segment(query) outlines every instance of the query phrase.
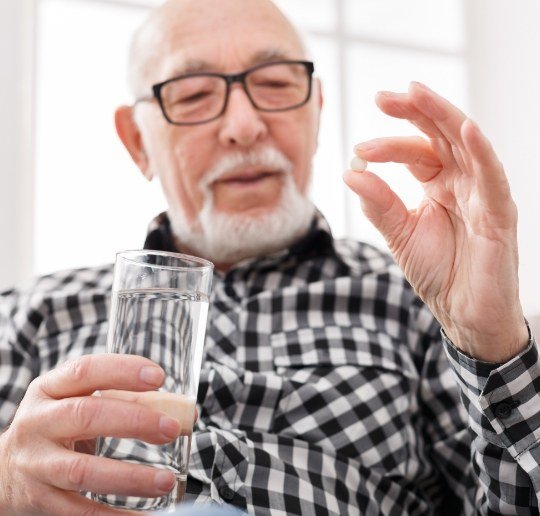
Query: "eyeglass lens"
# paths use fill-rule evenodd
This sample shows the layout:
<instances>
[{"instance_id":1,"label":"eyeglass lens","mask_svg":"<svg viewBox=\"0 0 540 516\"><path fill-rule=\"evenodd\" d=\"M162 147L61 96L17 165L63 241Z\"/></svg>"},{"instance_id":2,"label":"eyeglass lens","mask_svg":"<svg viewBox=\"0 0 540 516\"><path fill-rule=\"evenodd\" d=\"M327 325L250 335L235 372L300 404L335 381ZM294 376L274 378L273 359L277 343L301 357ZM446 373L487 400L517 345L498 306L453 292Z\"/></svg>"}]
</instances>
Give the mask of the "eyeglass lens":
<instances>
[{"instance_id":1,"label":"eyeglass lens","mask_svg":"<svg viewBox=\"0 0 540 516\"><path fill-rule=\"evenodd\" d=\"M169 119L174 122L183 123L194 123L217 117L223 110L227 94L227 83L224 77L200 74L180 78L165 84L161 90L162 105ZM309 93L309 74L304 65L293 63L275 63L252 70L245 76L245 86L252 101L257 108L270 111L289 109L305 102Z\"/></svg>"}]
</instances>

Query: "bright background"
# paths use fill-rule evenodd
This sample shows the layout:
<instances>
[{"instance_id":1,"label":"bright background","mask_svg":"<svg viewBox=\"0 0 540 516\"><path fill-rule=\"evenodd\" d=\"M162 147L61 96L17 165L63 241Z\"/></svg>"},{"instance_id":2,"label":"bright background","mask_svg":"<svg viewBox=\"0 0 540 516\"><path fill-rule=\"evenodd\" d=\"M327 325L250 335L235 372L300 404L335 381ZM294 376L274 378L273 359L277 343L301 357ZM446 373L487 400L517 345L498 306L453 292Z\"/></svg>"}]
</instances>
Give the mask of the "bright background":
<instances>
[{"instance_id":1,"label":"bright background","mask_svg":"<svg viewBox=\"0 0 540 516\"><path fill-rule=\"evenodd\" d=\"M114 132L113 113L118 104L131 102L124 75L129 36L150 8L162 2L155 0L0 0L0 8L0 188L0 289L56 269L111 262L118 250L141 247L149 220L166 207L157 182L147 183L133 165ZM538 145L540 66L536 51L540 46L540 3L536 0L436 0L280 0L276 1L305 34L324 90L325 100L319 148L315 159L312 196L331 224L335 236L352 236L385 247L384 242L362 215L356 198L347 191L340 177L351 159L353 143L376 136L415 133L405 122L388 119L377 110L372 99L379 89L405 90L410 80L422 80L473 116L492 141L507 171L520 214L521 293L527 314L540 313L540 239L537 220L537 198L540 191L540 172L533 154ZM402 167L369 166L380 173L412 208L420 200L422 192Z\"/></svg>"}]
</instances>

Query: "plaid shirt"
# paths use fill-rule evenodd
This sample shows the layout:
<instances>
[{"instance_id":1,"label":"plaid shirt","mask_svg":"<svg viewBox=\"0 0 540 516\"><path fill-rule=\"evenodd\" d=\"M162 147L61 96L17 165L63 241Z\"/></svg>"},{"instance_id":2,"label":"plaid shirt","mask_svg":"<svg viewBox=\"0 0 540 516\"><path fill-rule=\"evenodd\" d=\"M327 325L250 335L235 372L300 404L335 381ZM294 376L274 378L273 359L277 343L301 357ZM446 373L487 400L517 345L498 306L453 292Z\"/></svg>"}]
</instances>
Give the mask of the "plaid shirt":
<instances>
[{"instance_id":1,"label":"plaid shirt","mask_svg":"<svg viewBox=\"0 0 540 516\"><path fill-rule=\"evenodd\" d=\"M353 515L358 514L412 515L443 514L537 514L540 488L540 405L537 401L540 370L534 341L522 355L500 366L477 362L458 352L445 338L429 310L416 296L391 258L372 247L348 240L334 240L323 218L317 215L307 236L286 251L238 264L225 274L215 273L199 392L200 418L193 435L187 498L202 503L229 503L255 514ZM31 380L69 358L105 350L113 266L61 272L38 279L31 288L6 292L1 297L0 324L0 426L7 425ZM175 250L167 218L162 214L151 226L145 245L149 249Z\"/></svg>"}]
</instances>

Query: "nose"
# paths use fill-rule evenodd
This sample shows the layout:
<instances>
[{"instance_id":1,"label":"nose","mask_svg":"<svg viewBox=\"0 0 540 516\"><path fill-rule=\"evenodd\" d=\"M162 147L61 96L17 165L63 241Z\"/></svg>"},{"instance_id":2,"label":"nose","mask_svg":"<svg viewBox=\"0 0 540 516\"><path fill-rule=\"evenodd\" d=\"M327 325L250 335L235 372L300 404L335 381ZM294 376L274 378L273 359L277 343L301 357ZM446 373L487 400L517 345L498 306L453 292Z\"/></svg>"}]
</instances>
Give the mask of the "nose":
<instances>
[{"instance_id":1,"label":"nose","mask_svg":"<svg viewBox=\"0 0 540 516\"><path fill-rule=\"evenodd\" d=\"M268 130L265 122L259 111L254 107L241 84L232 84L226 109L221 118L221 124L219 137L221 144L227 147L249 147L261 141L266 137Z\"/></svg>"}]
</instances>

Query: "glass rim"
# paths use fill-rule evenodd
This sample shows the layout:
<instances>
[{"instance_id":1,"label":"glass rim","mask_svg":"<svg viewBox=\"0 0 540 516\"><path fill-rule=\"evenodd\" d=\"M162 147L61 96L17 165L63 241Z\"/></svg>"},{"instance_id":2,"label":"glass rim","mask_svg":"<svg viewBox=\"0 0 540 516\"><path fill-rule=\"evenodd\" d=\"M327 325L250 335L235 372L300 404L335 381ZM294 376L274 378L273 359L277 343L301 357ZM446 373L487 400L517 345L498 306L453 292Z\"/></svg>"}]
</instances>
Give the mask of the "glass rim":
<instances>
[{"instance_id":1,"label":"glass rim","mask_svg":"<svg viewBox=\"0 0 540 516\"><path fill-rule=\"evenodd\" d=\"M203 258L176 252L140 249L138 250L126 250L115 253L117 262L121 258L131 263L146 267L165 270L190 271L213 271L214 267L213 263ZM161 265L141 262L135 259L134 256L141 256L143 255L152 255L168 257L193 263L198 265L190 266Z\"/></svg>"}]
</instances>

